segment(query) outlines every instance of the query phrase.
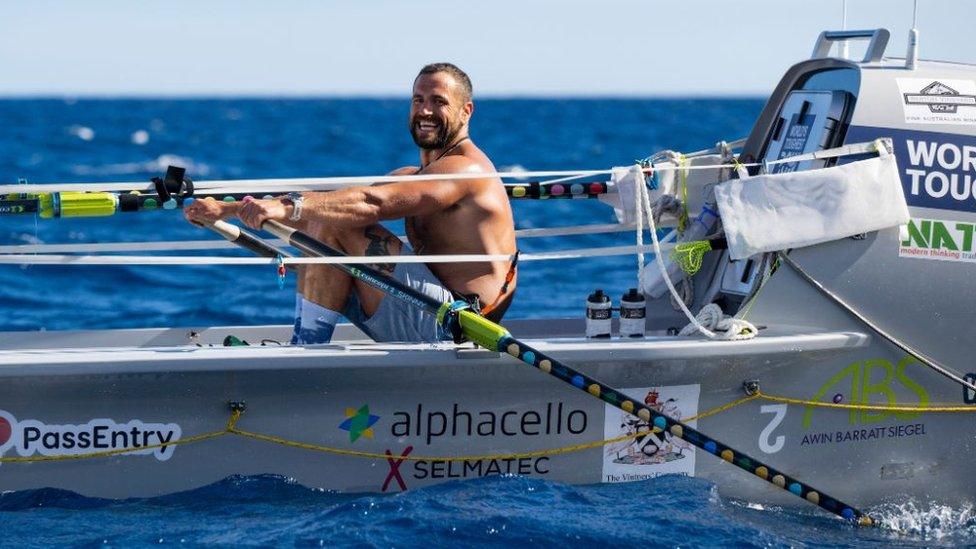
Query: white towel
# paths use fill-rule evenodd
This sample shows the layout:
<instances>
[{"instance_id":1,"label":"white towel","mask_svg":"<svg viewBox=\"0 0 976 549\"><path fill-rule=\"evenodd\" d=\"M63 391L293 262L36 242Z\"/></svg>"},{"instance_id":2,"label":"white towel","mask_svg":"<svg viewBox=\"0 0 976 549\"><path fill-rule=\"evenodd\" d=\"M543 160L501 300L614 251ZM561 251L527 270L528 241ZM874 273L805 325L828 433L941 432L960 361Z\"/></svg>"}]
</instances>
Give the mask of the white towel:
<instances>
[{"instance_id":1,"label":"white towel","mask_svg":"<svg viewBox=\"0 0 976 549\"><path fill-rule=\"evenodd\" d=\"M715 186L715 194L732 259L742 259L759 253L808 246L905 224L909 221L909 213L900 180L895 157L881 147L878 157L829 168L759 176L725 182Z\"/></svg>"}]
</instances>

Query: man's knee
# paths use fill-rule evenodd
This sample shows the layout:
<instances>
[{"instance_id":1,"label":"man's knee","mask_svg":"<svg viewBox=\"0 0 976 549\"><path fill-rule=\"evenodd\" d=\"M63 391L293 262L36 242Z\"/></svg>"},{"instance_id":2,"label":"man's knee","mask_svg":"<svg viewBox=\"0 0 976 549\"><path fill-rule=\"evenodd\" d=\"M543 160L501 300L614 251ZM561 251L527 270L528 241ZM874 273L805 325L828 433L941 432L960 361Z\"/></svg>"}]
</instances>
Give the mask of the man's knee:
<instances>
[{"instance_id":1,"label":"man's knee","mask_svg":"<svg viewBox=\"0 0 976 549\"><path fill-rule=\"evenodd\" d=\"M350 254L359 254L356 250L358 241L362 238L362 229L355 229L331 227L323 224L314 224L309 227L309 234L318 240L333 247Z\"/></svg>"}]
</instances>

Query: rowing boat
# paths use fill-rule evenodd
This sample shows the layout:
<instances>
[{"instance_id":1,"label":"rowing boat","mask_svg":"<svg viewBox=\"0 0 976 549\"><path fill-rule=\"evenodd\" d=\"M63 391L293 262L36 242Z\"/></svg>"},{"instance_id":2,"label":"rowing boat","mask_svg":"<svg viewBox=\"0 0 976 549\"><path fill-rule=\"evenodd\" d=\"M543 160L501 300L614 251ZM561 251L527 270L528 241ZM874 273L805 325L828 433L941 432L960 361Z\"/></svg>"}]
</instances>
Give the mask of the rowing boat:
<instances>
[{"instance_id":1,"label":"rowing boat","mask_svg":"<svg viewBox=\"0 0 976 549\"><path fill-rule=\"evenodd\" d=\"M289 346L290 325L0 333L0 490L56 487L98 497L146 496L185 490L238 474L279 474L311 487L352 492L396 492L451 480L502 474L528 475L568 483L623 483L672 473L704 477L727 496L782 505L814 504L849 519L867 518L861 509L907 498L957 505L972 504L976 486L970 467L976 373L970 373L973 233L976 222L976 66L919 60L906 70L905 62L884 57L887 30L822 33L813 57L788 69L746 139L695 153L654 155L636 166L604 170L504 174L511 199L595 198L615 208L619 224L521 232L520 239L588 232L635 231L637 245L523 255L520 262L636 253L647 306L644 337L587 338L584 318L509 321L498 327L463 309L440 311L445 318L456 315L460 342L436 344L374 343L351 326L340 326L329 346ZM0 213L53 219L179 208L197 198L232 200L289 190L326 190L378 178L192 182L175 169L151 186L136 184L0 186ZM289 252L291 234L275 233L281 240L254 240L248 248L266 257L108 256L152 247L119 244L2 246L0 262L62 265L243 263L289 265L327 262L358 270L369 259ZM869 39L863 61L827 57L831 43ZM498 261L508 256L419 257L393 261ZM778 205L772 212L759 207L757 188ZM192 249L187 243L165 243L168 249Z\"/></svg>"}]
</instances>

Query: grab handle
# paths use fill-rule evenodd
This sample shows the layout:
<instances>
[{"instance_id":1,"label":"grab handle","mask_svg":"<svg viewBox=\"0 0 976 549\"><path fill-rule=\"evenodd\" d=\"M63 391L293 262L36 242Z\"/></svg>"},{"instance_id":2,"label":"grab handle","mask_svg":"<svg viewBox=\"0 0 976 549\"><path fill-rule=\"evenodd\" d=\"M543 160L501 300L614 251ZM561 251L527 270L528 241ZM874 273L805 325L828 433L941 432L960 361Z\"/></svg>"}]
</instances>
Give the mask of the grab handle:
<instances>
[{"instance_id":1,"label":"grab handle","mask_svg":"<svg viewBox=\"0 0 976 549\"><path fill-rule=\"evenodd\" d=\"M823 58L828 57L830 49L834 42L843 42L855 40L870 40L862 63L875 62L881 61L890 37L890 32L882 27L877 29L832 31L823 31L819 36L812 54L812 58Z\"/></svg>"}]
</instances>

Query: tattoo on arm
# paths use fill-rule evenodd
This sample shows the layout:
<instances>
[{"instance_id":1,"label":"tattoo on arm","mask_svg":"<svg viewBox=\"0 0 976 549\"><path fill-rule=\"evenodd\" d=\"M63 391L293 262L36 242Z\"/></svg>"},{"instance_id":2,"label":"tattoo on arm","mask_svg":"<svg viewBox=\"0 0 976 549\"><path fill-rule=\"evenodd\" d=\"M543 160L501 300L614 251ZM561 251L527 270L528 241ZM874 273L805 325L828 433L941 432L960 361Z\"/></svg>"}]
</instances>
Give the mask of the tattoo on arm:
<instances>
[{"instance_id":1,"label":"tattoo on arm","mask_svg":"<svg viewBox=\"0 0 976 549\"><path fill-rule=\"evenodd\" d=\"M388 256L392 255L390 248L390 239L396 238L375 233L372 227L368 227L364 229L364 234L369 241L365 251L365 255L370 256ZM385 274L390 275L395 271L395 264L391 263L376 263L371 265Z\"/></svg>"}]
</instances>

